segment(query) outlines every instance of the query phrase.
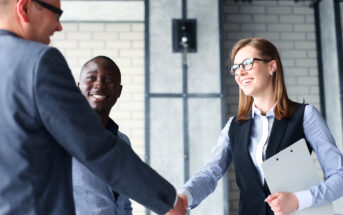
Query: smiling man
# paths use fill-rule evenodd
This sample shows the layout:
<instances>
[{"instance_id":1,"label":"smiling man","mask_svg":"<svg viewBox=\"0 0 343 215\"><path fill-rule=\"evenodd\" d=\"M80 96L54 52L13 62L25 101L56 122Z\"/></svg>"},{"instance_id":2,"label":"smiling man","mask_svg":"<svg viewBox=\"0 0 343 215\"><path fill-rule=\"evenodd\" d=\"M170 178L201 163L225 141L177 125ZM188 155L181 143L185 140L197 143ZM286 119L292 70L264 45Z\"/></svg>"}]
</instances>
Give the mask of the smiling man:
<instances>
[{"instance_id":1,"label":"smiling man","mask_svg":"<svg viewBox=\"0 0 343 215\"><path fill-rule=\"evenodd\" d=\"M0 0L0 69L2 77L0 81L0 201L0 215L16 214L35 215L75 215L75 210L73 198L72 175L72 156L76 159L114 190L124 194L159 214L164 214L175 206L174 210L181 208L182 202L178 200L175 188L148 165L144 163L134 151L120 137L105 129L99 119L77 87L65 58L57 49L49 46L51 35L63 29L59 20L62 13L60 0ZM98 93L91 97L99 100L107 98Z\"/></svg>"},{"instance_id":2,"label":"smiling man","mask_svg":"<svg viewBox=\"0 0 343 215\"><path fill-rule=\"evenodd\" d=\"M92 108L101 119L103 127L110 131L117 136L130 145L129 138L118 130L119 127L109 116L111 109L115 104L120 95L122 90L120 69L118 67L111 59L105 56L98 56L85 63L81 70L80 80L78 86ZM106 184L74 158L73 161L73 187L75 206L77 215L132 215L132 209L130 200L125 196L114 191Z\"/></svg>"}]
</instances>

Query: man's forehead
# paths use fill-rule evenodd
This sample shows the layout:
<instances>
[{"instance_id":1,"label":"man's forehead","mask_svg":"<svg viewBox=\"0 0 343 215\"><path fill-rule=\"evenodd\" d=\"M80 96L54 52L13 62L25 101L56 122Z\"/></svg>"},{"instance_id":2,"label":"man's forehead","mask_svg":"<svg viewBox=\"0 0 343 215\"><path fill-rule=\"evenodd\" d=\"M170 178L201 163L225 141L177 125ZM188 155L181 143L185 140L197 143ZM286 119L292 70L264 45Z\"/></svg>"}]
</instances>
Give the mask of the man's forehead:
<instances>
[{"instance_id":1,"label":"man's forehead","mask_svg":"<svg viewBox=\"0 0 343 215\"><path fill-rule=\"evenodd\" d=\"M119 76L119 71L116 70L118 69L114 67L109 63L105 62L101 62L91 61L87 63L82 70L82 74L98 74L100 71L102 75Z\"/></svg>"}]
</instances>

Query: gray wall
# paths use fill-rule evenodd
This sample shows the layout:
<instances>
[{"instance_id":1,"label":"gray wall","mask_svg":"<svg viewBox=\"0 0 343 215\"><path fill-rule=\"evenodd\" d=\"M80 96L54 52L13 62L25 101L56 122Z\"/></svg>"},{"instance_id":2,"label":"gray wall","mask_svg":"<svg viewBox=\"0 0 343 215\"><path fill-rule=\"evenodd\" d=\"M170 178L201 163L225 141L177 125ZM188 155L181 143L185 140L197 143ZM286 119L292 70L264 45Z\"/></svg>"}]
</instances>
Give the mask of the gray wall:
<instances>
[{"instance_id":1,"label":"gray wall","mask_svg":"<svg viewBox=\"0 0 343 215\"><path fill-rule=\"evenodd\" d=\"M149 142L150 164L178 188L183 185L185 176L194 174L204 163L208 158L222 127L222 101L220 61L218 1L208 0L187 0L187 18L197 19L197 42L198 46L197 53L188 53L188 65L187 78L183 77L182 62L182 53L172 53L172 19L182 19L181 1L169 0L149 0L149 66L147 100L149 108L148 112L149 116ZM214 214L218 215L225 214L226 202L224 188L223 179L218 185L216 191L200 205L195 209L190 214ZM189 147L184 148L185 144Z\"/></svg>"}]
</instances>

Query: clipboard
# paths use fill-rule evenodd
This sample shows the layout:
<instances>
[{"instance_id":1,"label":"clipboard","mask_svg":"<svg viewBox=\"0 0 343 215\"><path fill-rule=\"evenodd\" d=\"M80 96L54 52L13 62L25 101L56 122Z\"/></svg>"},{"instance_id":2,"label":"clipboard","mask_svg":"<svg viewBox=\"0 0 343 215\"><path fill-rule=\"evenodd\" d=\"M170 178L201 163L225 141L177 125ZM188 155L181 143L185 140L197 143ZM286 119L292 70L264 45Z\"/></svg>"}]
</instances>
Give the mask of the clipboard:
<instances>
[{"instance_id":1,"label":"clipboard","mask_svg":"<svg viewBox=\"0 0 343 215\"><path fill-rule=\"evenodd\" d=\"M292 192L292 193L303 190L308 189L312 186L317 185L321 182L312 159L310 155L306 144L303 138L295 143L266 160L262 164L262 169L267 183L271 193L278 192ZM334 215L334 211L331 203L314 208L307 208L301 211L297 211L291 214L293 215Z\"/></svg>"}]
</instances>

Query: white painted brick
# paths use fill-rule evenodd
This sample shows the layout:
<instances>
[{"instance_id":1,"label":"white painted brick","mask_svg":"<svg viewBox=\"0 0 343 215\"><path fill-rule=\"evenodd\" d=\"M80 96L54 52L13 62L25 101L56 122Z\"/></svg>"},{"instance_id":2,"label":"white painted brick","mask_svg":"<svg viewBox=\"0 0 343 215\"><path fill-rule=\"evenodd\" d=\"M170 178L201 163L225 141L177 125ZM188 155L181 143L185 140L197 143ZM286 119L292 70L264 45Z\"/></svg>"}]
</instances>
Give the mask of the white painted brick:
<instances>
[{"instance_id":1,"label":"white painted brick","mask_svg":"<svg viewBox=\"0 0 343 215\"><path fill-rule=\"evenodd\" d=\"M274 7L267 7L267 13L270 14L291 14L292 12L292 7L285 7L287 6L282 7L278 7L272 6Z\"/></svg>"},{"instance_id":2,"label":"white painted brick","mask_svg":"<svg viewBox=\"0 0 343 215\"><path fill-rule=\"evenodd\" d=\"M314 13L314 9L307 6L305 7L293 7L293 10L294 14L303 14L301 15L305 14L308 14L313 15Z\"/></svg>"},{"instance_id":3,"label":"white painted brick","mask_svg":"<svg viewBox=\"0 0 343 215\"><path fill-rule=\"evenodd\" d=\"M317 102L317 105L320 101L320 98L317 96L306 96L305 99L306 103L312 104L316 104Z\"/></svg>"},{"instance_id":4,"label":"white painted brick","mask_svg":"<svg viewBox=\"0 0 343 215\"><path fill-rule=\"evenodd\" d=\"M318 84L318 78L316 77L299 77L297 80L298 84L309 86L317 86Z\"/></svg>"},{"instance_id":5,"label":"white painted brick","mask_svg":"<svg viewBox=\"0 0 343 215\"><path fill-rule=\"evenodd\" d=\"M66 38L65 39L71 40L69 39L76 40L89 40L93 37L92 36L90 32L69 32L66 34Z\"/></svg>"},{"instance_id":6,"label":"white painted brick","mask_svg":"<svg viewBox=\"0 0 343 215\"><path fill-rule=\"evenodd\" d=\"M311 58L316 58L317 60L317 51L315 50L313 51L307 51L307 56Z\"/></svg>"},{"instance_id":7,"label":"white painted brick","mask_svg":"<svg viewBox=\"0 0 343 215\"><path fill-rule=\"evenodd\" d=\"M246 7L241 7L241 13L246 14L264 14L266 12L265 7L261 6L244 6Z\"/></svg>"},{"instance_id":8,"label":"white painted brick","mask_svg":"<svg viewBox=\"0 0 343 215\"><path fill-rule=\"evenodd\" d=\"M306 68L305 69L303 68L285 68L284 72L287 77L292 77L303 76L307 76L308 74L308 72Z\"/></svg>"},{"instance_id":9,"label":"white painted brick","mask_svg":"<svg viewBox=\"0 0 343 215\"><path fill-rule=\"evenodd\" d=\"M320 91L319 93L319 86L311 86L310 89L310 93L314 95L319 95Z\"/></svg>"},{"instance_id":10,"label":"white painted brick","mask_svg":"<svg viewBox=\"0 0 343 215\"><path fill-rule=\"evenodd\" d=\"M134 100L135 101L139 101L144 102L144 97L143 97L141 92L139 93L131 93L133 101Z\"/></svg>"},{"instance_id":11,"label":"white painted brick","mask_svg":"<svg viewBox=\"0 0 343 215\"><path fill-rule=\"evenodd\" d=\"M121 57L117 59L116 62L117 64L120 68L126 66L124 67L129 66L131 65L131 60L132 62L131 58L123 57Z\"/></svg>"},{"instance_id":12,"label":"white painted brick","mask_svg":"<svg viewBox=\"0 0 343 215\"><path fill-rule=\"evenodd\" d=\"M312 50L316 50L316 44L314 42L310 42L302 41L300 42L295 42L295 48L298 49Z\"/></svg>"},{"instance_id":13,"label":"white painted brick","mask_svg":"<svg viewBox=\"0 0 343 215\"><path fill-rule=\"evenodd\" d=\"M144 38L144 34L139 32L130 32L126 33L121 33L119 34L119 38L125 40L142 40L143 42Z\"/></svg>"},{"instance_id":14,"label":"white painted brick","mask_svg":"<svg viewBox=\"0 0 343 215\"><path fill-rule=\"evenodd\" d=\"M228 35L226 38L226 39L231 40L235 40L235 42L236 42L241 39L243 38L252 37L253 37L253 33L241 32L233 32L229 34Z\"/></svg>"},{"instance_id":15,"label":"white painted brick","mask_svg":"<svg viewBox=\"0 0 343 215\"><path fill-rule=\"evenodd\" d=\"M144 23L133 23L132 26L132 31L144 32L143 31L145 30L145 26Z\"/></svg>"},{"instance_id":16,"label":"white painted brick","mask_svg":"<svg viewBox=\"0 0 343 215\"><path fill-rule=\"evenodd\" d=\"M251 22L252 20L252 16L247 14L243 15L228 15L226 16L226 20L230 23L242 23Z\"/></svg>"},{"instance_id":17,"label":"white painted brick","mask_svg":"<svg viewBox=\"0 0 343 215\"><path fill-rule=\"evenodd\" d=\"M304 23L305 19L305 16L297 15L280 15L280 22L283 23Z\"/></svg>"},{"instance_id":18,"label":"white painted brick","mask_svg":"<svg viewBox=\"0 0 343 215\"><path fill-rule=\"evenodd\" d=\"M290 67L294 67L295 65L295 59L291 59L287 58L288 59L282 59L282 62L283 66L289 68Z\"/></svg>"},{"instance_id":19,"label":"white painted brick","mask_svg":"<svg viewBox=\"0 0 343 215\"><path fill-rule=\"evenodd\" d=\"M125 31L130 32L131 30L131 26L129 24L123 23L107 23L106 25L105 23L105 28L107 32L114 31L119 32L123 32Z\"/></svg>"},{"instance_id":20,"label":"white painted brick","mask_svg":"<svg viewBox=\"0 0 343 215\"><path fill-rule=\"evenodd\" d=\"M122 56L125 57L143 57L144 55L144 50L134 49L136 50L128 49L124 49L119 51L119 56L122 57Z\"/></svg>"},{"instance_id":21,"label":"white painted brick","mask_svg":"<svg viewBox=\"0 0 343 215\"><path fill-rule=\"evenodd\" d=\"M55 41L59 40L63 40L67 37L66 36L64 32L55 32L53 36L51 37L51 41L57 40Z\"/></svg>"},{"instance_id":22,"label":"white painted brick","mask_svg":"<svg viewBox=\"0 0 343 215\"><path fill-rule=\"evenodd\" d=\"M268 24L268 30L270 31L285 32L293 31L293 27L294 28L292 24L281 24L277 23L279 24Z\"/></svg>"},{"instance_id":23,"label":"white painted brick","mask_svg":"<svg viewBox=\"0 0 343 215\"><path fill-rule=\"evenodd\" d=\"M223 30L224 32L229 31L239 31L240 29L240 24L230 23L228 24L224 24L223 26Z\"/></svg>"},{"instance_id":24,"label":"white painted brick","mask_svg":"<svg viewBox=\"0 0 343 215\"><path fill-rule=\"evenodd\" d=\"M117 40L119 36L120 35L116 32L94 32L93 35L93 39L98 40L105 40L106 42L109 41Z\"/></svg>"},{"instance_id":25,"label":"white painted brick","mask_svg":"<svg viewBox=\"0 0 343 215\"><path fill-rule=\"evenodd\" d=\"M140 66L144 67L145 63L144 59L134 58L132 60L132 65L135 66Z\"/></svg>"},{"instance_id":26,"label":"white painted brick","mask_svg":"<svg viewBox=\"0 0 343 215\"><path fill-rule=\"evenodd\" d=\"M118 51L113 49L112 50L108 49L100 49L96 50L92 50L92 55L94 56L103 55L107 56L111 58L115 58L119 56L118 53Z\"/></svg>"},{"instance_id":27,"label":"white painted brick","mask_svg":"<svg viewBox=\"0 0 343 215\"><path fill-rule=\"evenodd\" d=\"M302 24L296 24L294 25L294 29L297 33L297 31L300 32L313 32L315 31L315 27L314 25Z\"/></svg>"},{"instance_id":28,"label":"white painted brick","mask_svg":"<svg viewBox=\"0 0 343 215\"><path fill-rule=\"evenodd\" d=\"M305 20L306 18L306 23L309 24L314 24L314 20L315 20L313 15L306 15Z\"/></svg>"},{"instance_id":29,"label":"white painted brick","mask_svg":"<svg viewBox=\"0 0 343 215\"><path fill-rule=\"evenodd\" d=\"M309 71L309 75L312 76L317 76L318 78L318 68L310 68L308 69Z\"/></svg>"},{"instance_id":30,"label":"white painted brick","mask_svg":"<svg viewBox=\"0 0 343 215\"><path fill-rule=\"evenodd\" d=\"M295 40L293 41L300 40L305 40L306 38L306 34L304 33L287 33L283 32L285 33L281 33L281 40Z\"/></svg>"},{"instance_id":31,"label":"white painted brick","mask_svg":"<svg viewBox=\"0 0 343 215\"><path fill-rule=\"evenodd\" d=\"M136 75L132 77L132 84L142 84L143 85L144 84L144 80L145 80L143 75Z\"/></svg>"},{"instance_id":32,"label":"white painted brick","mask_svg":"<svg viewBox=\"0 0 343 215\"><path fill-rule=\"evenodd\" d=\"M307 40L315 41L316 37L315 33L310 33L312 32L308 33L305 34L307 34L306 37Z\"/></svg>"},{"instance_id":33,"label":"white painted brick","mask_svg":"<svg viewBox=\"0 0 343 215\"><path fill-rule=\"evenodd\" d=\"M131 43L132 42L128 41L112 40L110 41L105 41L105 47L110 49L115 48L115 49L119 49L123 48L128 49L131 47Z\"/></svg>"},{"instance_id":34,"label":"white painted brick","mask_svg":"<svg viewBox=\"0 0 343 215\"><path fill-rule=\"evenodd\" d=\"M261 5L262 6L276 6L278 3L278 1L262 0L257 0L259 1L254 1L253 4L257 6ZM249 4L251 3L247 3L245 4Z\"/></svg>"},{"instance_id":35,"label":"white painted brick","mask_svg":"<svg viewBox=\"0 0 343 215\"><path fill-rule=\"evenodd\" d=\"M91 57L91 50L87 49L68 49L65 54L66 54L67 57Z\"/></svg>"},{"instance_id":36,"label":"white painted brick","mask_svg":"<svg viewBox=\"0 0 343 215\"><path fill-rule=\"evenodd\" d=\"M296 61L296 65L299 67L306 67L308 68L313 67L317 68L317 59L297 59Z\"/></svg>"},{"instance_id":37,"label":"white painted brick","mask_svg":"<svg viewBox=\"0 0 343 215\"><path fill-rule=\"evenodd\" d=\"M105 24L95 23L80 23L79 26L79 30L82 31L92 31L90 32L97 31L103 31L105 26L103 25Z\"/></svg>"},{"instance_id":38,"label":"white painted brick","mask_svg":"<svg viewBox=\"0 0 343 215\"><path fill-rule=\"evenodd\" d=\"M288 87L291 86L296 85L297 81L296 83L296 78L292 76L290 77L286 76L288 77L285 77L286 86Z\"/></svg>"},{"instance_id":39,"label":"white painted brick","mask_svg":"<svg viewBox=\"0 0 343 215\"><path fill-rule=\"evenodd\" d=\"M297 7L306 6L306 5L303 1L299 1L295 3L294 1L282 0L281 1L277 1L279 6L283 6L282 7L286 6L290 6Z\"/></svg>"},{"instance_id":40,"label":"white painted brick","mask_svg":"<svg viewBox=\"0 0 343 215\"><path fill-rule=\"evenodd\" d=\"M242 24L242 30L248 32L263 31L267 30L266 29L266 24Z\"/></svg>"},{"instance_id":41,"label":"white painted brick","mask_svg":"<svg viewBox=\"0 0 343 215\"><path fill-rule=\"evenodd\" d=\"M59 49L65 49L70 48L74 49L78 47L78 43L77 41L69 40L57 40L52 42L52 46L57 47Z\"/></svg>"},{"instance_id":42,"label":"white painted brick","mask_svg":"<svg viewBox=\"0 0 343 215\"><path fill-rule=\"evenodd\" d=\"M254 15L253 17L253 21L259 23L278 23L279 19L277 15Z\"/></svg>"},{"instance_id":43,"label":"white painted brick","mask_svg":"<svg viewBox=\"0 0 343 215\"><path fill-rule=\"evenodd\" d=\"M128 93L144 92L144 85L140 84L136 84L130 83L130 85L127 85L125 88L125 92Z\"/></svg>"},{"instance_id":44,"label":"white painted brick","mask_svg":"<svg viewBox=\"0 0 343 215\"><path fill-rule=\"evenodd\" d=\"M309 88L306 86L291 86L287 88L287 90L289 93L290 94L305 94L309 93Z\"/></svg>"},{"instance_id":45,"label":"white painted brick","mask_svg":"<svg viewBox=\"0 0 343 215\"><path fill-rule=\"evenodd\" d=\"M255 34L254 32L254 37L262 37L267 38L265 39L272 41L281 39L280 38L280 34L276 32L256 32Z\"/></svg>"},{"instance_id":46,"label":"white painted brick","mask_svg":"<svg viewBox=\"0 0 343 215\"><path fill-rule=\"evenodd\" d=\"M294 42L290 41L275 41L274 44L278 49L279 50L290 49L294 49Z\"/></svg>"},{"instance_id":47,"label":"white painted brick","mask_svg":"<svg viewBox=\"0 0 343 215\"><path fill-rule=\"evenodd\" d=\"M62 28L62 32L64 32L69 31L67 32L73 31L75 32L79 30L79 24L77 23L67 23L61 22Z\"/></svg>"},{"instance_id":48,"label":"white painted brick","mask_svg":"<svg viewBox=\"0 0 343 215\"><path fill-rule=\"evenodd\" d=\"M223 13L228 14L234 14L239 12L239 7L235 5L227 5L223 6Z\"/></svg>"},{"instance_id":49,"label":"white painted brick","mask_svg":"<svg viewBox=\"0 0 343 215\"><path fill-rule=\"evenodd\" d=\"M104 47L104 41L91 40L89 41L83 40L85 41L80 41L79 46L82 49L90 49L94 48L99 49L103 49Z\"/></svg>"},{"instance_id":50,"label":"white painted brick","mask_svg":"<svg viewBox=\"0 0 343 215\"><path fill-rule=\"evenodd\" d=\"M144 41L132 41L132 48L137 49L135 48L144 49L145 45Z\"/></svg>"}]
</instances>

